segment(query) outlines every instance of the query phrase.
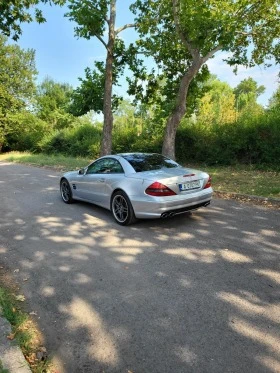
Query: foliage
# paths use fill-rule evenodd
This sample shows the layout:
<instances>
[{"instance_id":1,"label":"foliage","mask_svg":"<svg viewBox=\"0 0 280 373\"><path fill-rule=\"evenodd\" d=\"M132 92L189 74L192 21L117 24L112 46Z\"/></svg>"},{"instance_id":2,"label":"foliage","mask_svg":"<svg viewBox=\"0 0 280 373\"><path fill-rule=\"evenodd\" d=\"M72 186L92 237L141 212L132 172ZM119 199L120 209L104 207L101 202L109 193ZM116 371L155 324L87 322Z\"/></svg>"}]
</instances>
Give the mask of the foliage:
<instances>
[{"instance_id":1,"label":"foliage","mask_svg":"<svg viewBox=\"0 0 280 373\"><path fill-rule=\"evenodd\" d=\"M269 109L276 109L280 110L280 85L278 88L273 94L269 101Z\"/></svg>"},{"instance_id":2,"label":"foliage","mask_svg":"<svg viewBox=\"0 0 280 373\"><path fill-rule=\"evenodd\" d=\"M68 127L73 120L73 116L69 114L69 109L71 101L71 95L73 91L72 87L66 83L59 83L48 77L43 80L43 82L38 85L37 89L35 105L35 111L38 117L43 120L49 123L53 128L58 129Z\"/></svg>"},{"instance_id":3,"label":"foliage","mask_svg":"<svg viewBox=\"0 0 280 373\"><path fill-rule=\"evenodd\" d=\"M162 141L162 138L154 134L149 131L144 131L140 134L136 127L125 127L119 128L113 131L113 153L132 152L153 152L160 153Z\"/></svg>"},{"instance_id":4,"label":"foliage","mask_svg":"<svg viewBox=\"0 0 280 373\"><path fill-rule=\"evenodd\" d=\"M0 362L0 373L10 373L8 369L4 369L3 366L1 359Z\"/></svg>"},{"instance_id":5,"label":"foliage","mask_svg":"<svg viewBox=\"0 0 280 373\"><path fill-rule=\"evenodd\" d=\"M37 5L41 3L45 4L47 3L61 5L65 4L65 0L23 0L12 1L0 0L0 31L8 37L12 37L12 38L17 41L22 32L21 28L21 24L24 22L30 23L34 19L39 23L45 22L45 19L41 10L37 7L33 9L32 8ZM34 10L34 17L32 14L31 9Z\"/></svg>"},{"instance_id":6,"label":"foliage","mask_svg":"<svg viewBox=\"0 0 280 373\"><path fill-rule=\"evenodd\" d=\"M215 76L211 76L211 78L205 83L205 87L207 92L202 98L197 100L197 104L198 108L196 112L196 120L207 125L222 124L234 122L236 118L235 101L235 97L232 88L226 82L222 82L218 80Z\"/></svg>"},{"instance_id":7,"label":"foliage","mask_svg":"<svg viewBox=\"0 0 280 373\"><path fill-rule=\"evenodd\" d=\"M256 81L252 79L254 78L249 77L249 78L242 80L237 86L234 90L235 97L236 101L236 108L238 112L241 112L250 105L252 111L255 107L256 111L258 106L257 103L257 99L260 95L264 93L265 89L264 85L258 86Z\"/></svg>"},{"instance_id":8,"label":"foliage","mask_svg":"<svg viewBox=\"0 0 280 373\"><path fill-rule=\"evenodd\" d=\"M13 128L12 124L9 120L9 115L22 110L29 105L34 94L35 90L34 78L36 74L35 63L35 54L34 50L23 50L17 45L11 44L7 44L7 39L0 35L0 152L7 134L13 132Z\"/></svg>"},{"instance_id":9,"label":"foliage","mask_svg":"<svg viewBox=\"0 0 280 373\"><path fill-rule=\"evenodd\" d=\"M222 124L210 126L202 123L184 123L182 127L178 131L176 146L178 157L181 161L188 162L204 162L210 165L215 164L227 165L239 163L250 164L273 164L278 165L280 157L280 149L278 144L280 143L280 112L272 112L268 115L267 113L255 117L251 115L241 118L237 122L230 124Z\"/></svg>"},{"instance_id":10,"label":"foliage","mask_svg":"<svg viewBox=\"0 0 280 373\"><path fill-rule=\"evenodd\" d=\"M37 149L37 145L41 140L46 133L50 132L51 128L50 128L49 124L35 116L33 113L26 111L22 111L17 113L9 115L9 121L13 130L13 131L6 135L6 139L5 150L14 150L23 151L27 150L36 151Z\"/></svg>"},{"instance_id":11,"label":"foliage","mask_svg":"<svg viewBox=\"0 0 280 373\"><path fill-rule=\"evenodd\" d=\"M106 63L95 64L96 69L91 72L88 68L86 71L86 80L82 81L82 87L75 92L74 105L74 112L85 114L87 109L92 110L101 111L101 105L104 116L104 120L101 150L102 155L111 154L112 144L113 114L113 106L118 103L119 99L113 96L113 85L117 83L119 76L123 74L124 70L125 62L124 54L125 48L124 42L118 36L118 34L129 27L134 27L134 24L127 24L115 29L116 15L116 4L117 0L86 0L82 1L76 0L69 0L68 5L69 11L66 15L71 20L76 22L75 33L76 36L88 39L95 37L102 43L106 50ZM106 42L104 38L105 30L108 25L108 37ZM99 89L104 80L104 90ZM95 94L91 98L90 90ZM81 105L84 100L87 105Z\"/></svg>"},{"instance_id":12,"label":"foliage","mask_svg":"<svg viewBox=\"0 0 280 373\"><path fill-rule=\"evenodd\" d=\"M105 70L104 63L100 62L95 62L95 69L91 70L88 66L85 70L85 78L78 78L81 83L79 87L76 88L72 94L72 100L71 104L69 108L69 112L75 116L80 116L85 114L92 110L98 113L103 112L104 107L104 98L105 76ZM112 94L112 109L115 110L117 109L119 104L122 100L122 98L116 94ZM114 74L114 84L117 84L117 74Z\"/></svg>"},{"instance_id":13,"label":"foliage","mask_svg":"<svg viewBox=\"0 0 280 373\"><path fill-rule=\"evenodd\" d=\"M75 156L80 156L89 157L93 158L98 156L100 151L100 144L101 132L99 128L94 126L89 123L83 123L85 124L78 125L72 128L68 128L54 131L45 135L38 145L38 149L44 153L53 154L61 154Z\"/></svg>"},{"instance_id":14,"label":"foliage","mask_svg":"<svg viewBox=\"0 0 280 373\"><path fill-rule=\"evenodd\" d=\"M136 42L136 46L130 45L130 53L132 56L142 54L152 60L158 68L153 67L149 72L143 64L143 61L135 58L130 65L134 75L127 78L129 85L129 94L134 95L137 101L146 104L156 106L163 117L167 118L170 113L174 110L176 103L176 99L182 77L187 68L191 67L191 59L184 46L176 33L176 29L169 2L165 1L160 2L144 1L137 1L131 7L132 11L136 14L136 27L140 37ZM195 100L203 94L203 82L209 78L209 71L205 64L194 80L190 83L188 98L188 115L192 114L195 107Z\"/></svg>"},{"instance_id":15,"label":"foliage","mask_svg":"<svg viewBox=\"0 0 280 373\"><path fill-rule=\"evenodd\" d=\"M248 66L263 64L269 65L269 59L279 56L279 39L280 29L279 0L260 1L256 0L240 0L234 1L222 0L137 0L132 8L136 15L137 26L140 36L138 43L139 49L148 56L152 56L159 70L165 70L168 78L179 77L175 104L169 115L166 126L163 148L163 153L175 158L175 135L180 122L186 112L186 99L191 82L203 71L205 63L220 50L229 52L226 62L234 67L239 65Z\"/></svg>"}]
</instances>

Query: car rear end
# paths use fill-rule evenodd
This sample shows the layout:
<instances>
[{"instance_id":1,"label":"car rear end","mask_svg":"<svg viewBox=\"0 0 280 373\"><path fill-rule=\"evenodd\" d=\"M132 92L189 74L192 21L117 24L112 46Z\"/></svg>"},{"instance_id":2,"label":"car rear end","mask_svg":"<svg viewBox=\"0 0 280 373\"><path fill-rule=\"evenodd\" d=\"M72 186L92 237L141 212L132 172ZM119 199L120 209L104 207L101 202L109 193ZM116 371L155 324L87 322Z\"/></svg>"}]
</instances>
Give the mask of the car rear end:
<instances>
[{"instance_id":1,"label":"car rear end","mask_svg":"<svg viewBox=\"0 0 280 373\"><path fill-rule=\"evenodd\" d=\"M180 175L172 176L172 169L165 173L161 172L150 172L142 173L143 180L141 186L142 192L130 197L136 218L163 218L183 213L209 205L211 200L213 191L211 185L211 177L206 173L198 171L192 171L181 168ZM136 177L140 177L139 173Z\"/></svg>"}]
</instances>

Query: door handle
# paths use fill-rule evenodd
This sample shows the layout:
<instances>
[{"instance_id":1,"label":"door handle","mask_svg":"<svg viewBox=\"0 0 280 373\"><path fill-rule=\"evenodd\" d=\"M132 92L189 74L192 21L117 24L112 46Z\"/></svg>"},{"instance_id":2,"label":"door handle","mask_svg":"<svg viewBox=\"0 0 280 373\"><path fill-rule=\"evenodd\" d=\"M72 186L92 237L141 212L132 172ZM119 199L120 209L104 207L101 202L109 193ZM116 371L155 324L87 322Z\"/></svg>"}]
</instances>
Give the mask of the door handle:
<instances>
[{"instance_id":1,"label":"door handle","mask_svg":"<svg viewBox=\"0 0 280 373\"><path fill-rule=\"evenodd\" d=\"M105 178L101 178L100 177L99 182L105 182Z\"/></svg>"}]
</instances>

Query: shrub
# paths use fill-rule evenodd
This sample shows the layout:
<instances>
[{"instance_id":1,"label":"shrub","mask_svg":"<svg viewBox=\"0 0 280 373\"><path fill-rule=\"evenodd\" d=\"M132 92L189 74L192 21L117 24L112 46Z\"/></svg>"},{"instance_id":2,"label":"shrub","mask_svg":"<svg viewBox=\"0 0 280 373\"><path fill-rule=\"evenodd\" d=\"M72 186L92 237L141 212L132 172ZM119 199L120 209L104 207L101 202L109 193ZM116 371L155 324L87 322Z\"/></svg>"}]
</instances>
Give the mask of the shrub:
<instances>
[{"instance_id":1,"label":"shrub","mask_svg":"<svg viewBox=\"0 0 280 373\"><path fill-rule=\"evenodd\" d=\"M59 131L55 131L50 134L47 134L42 140L39 145L40 151L47 153L60 153L66 155L78 156L87 157L97 157L100 152L100 146L101 132L99 129L88 123L85 123L72 128L63 129Z\"/></svg>"},{"instance_id":2,"label":"shrub","mask_svg":"<svg viewBox=\"0 0 280 373\"><path fill-rule=\"evenodd\" d=\"M9 120L11 125L12 130L10 132L6 137L6 145L9 150L18 151L25 151L27 150L34 151L37 149L37 145L41 140L45 134L49 132L49 127L47 123L42 120L38 118L33 114L29 112L21 112L9 116Z\"/></svg>"},{"instance_id":3,"label":"shrub","mask_svg":"<svg viewBox=\"0 0 280 373\"><path fill-rule=\"evenodd\" d=\"M231 124L215 125L208 125L200 123L190 123L186 124L178 130L176 140L176 152L178 160L182 162L203 162L209 164L217 164L228 165L237 163L254 164L279 164L280 154L280 111L270 111L261 115L241 118L236 122Z\"/></svg>"}]
</instances>

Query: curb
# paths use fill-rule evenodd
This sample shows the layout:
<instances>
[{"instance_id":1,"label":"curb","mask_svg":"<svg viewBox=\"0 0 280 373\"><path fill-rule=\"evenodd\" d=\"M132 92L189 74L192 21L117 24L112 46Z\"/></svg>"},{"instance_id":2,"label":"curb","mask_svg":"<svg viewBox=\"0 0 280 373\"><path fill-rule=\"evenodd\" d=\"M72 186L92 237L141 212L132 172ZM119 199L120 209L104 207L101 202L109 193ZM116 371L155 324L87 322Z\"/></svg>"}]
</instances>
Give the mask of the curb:
<instances>
[{"instance_id":1,"label":"curb","mask_svg":"<svg viewBox=\"0 0 280 373\"><path fill-rule=\"evenodd\" d=\"M21 350L19 346L12 341L6 338L12 331L11 327L8 321L2 317L0 317L0 359L2 363L4 369L8 369L9 373L31 373L31 371L26 360L25 359Z\"/></svg>"},{"instance_id":2,"label":"curb","mask_svg":"<svg viewBox=\"0 0 280 373\"><path fill-rule=\"evenodd\" d=\"M234 193L219 191L214 191L214 197L218 198L227 199L233 199L238 200L244 202L250 202L259 205L270 207L279 207L280 209L280 199L267 197L263 197L238 193Z\"/></svg>"}]
</instances>

